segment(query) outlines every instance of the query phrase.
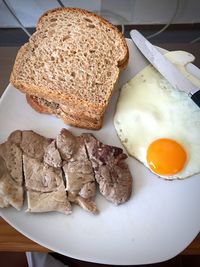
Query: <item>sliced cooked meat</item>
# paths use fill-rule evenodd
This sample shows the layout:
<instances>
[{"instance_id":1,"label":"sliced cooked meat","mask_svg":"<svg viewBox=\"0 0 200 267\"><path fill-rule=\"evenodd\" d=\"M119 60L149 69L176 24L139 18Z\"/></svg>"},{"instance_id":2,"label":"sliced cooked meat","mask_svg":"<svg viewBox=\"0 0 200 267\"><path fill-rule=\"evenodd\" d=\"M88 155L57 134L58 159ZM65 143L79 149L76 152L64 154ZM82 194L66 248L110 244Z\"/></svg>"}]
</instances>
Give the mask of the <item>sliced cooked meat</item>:
<instances>
[{"instance_id":1,"label":"sliced cooked meat","mask_svg":"<svg viewBox=\"0 0 200 267\"><path fill-rule=\"evenodd\" d=\"M57 146L61 154L61 156L65 161L63 166L63 170L65 175L66 183L66 189L70 197L69 198L71 202L75 202L88 211L91 211L95 208L88 208L91 204L96 207L96 205L91 199L96 195L95 180L92 165L87 155L83 138L81 137L77 137L73 136L70 132L63 128L61 132L57 139ZM69 145L69 148L66 146Z\"/></svg>"},{"instance_id":2,"label":"sliced cooked meat","mask_svg":"<svg viewBox=\"0 0 200 267\"><path fill-rule=\"evenodd\" d=\"M9 173L5 173L0 179L0 195L3 199L4 203L8 203L12 206L18 210L22 210L21 209L23 205L23 188L14 182Z\"/></svg>"},{"instance_id":3,"label":"sliced cooked meat","mask_svg":"<svg viewBox=\"0 0 200 267\"><path fill-rule=\"evenodd\" d=\"M71 206L69 201L68 201L66 192L62 176L62 172L61 168L55 168L36 159L29 157L25 154L23 156L24 169L25 179L26 190L27 188L28 207L27 211L32 212L39 212L58 211L67 214L71 213Z\"/></svg>"},{"instance_id":4,"label":"sliced cooked meat","mask_svg":"<svg viewBox=\"0 0 200 267\"><path fill-rule=\"evenodd\" d=\"M12 178L17 184L22 185L23 181L22 159L22 152L20 148L14 143L13 143L9 140L4 143L0 145L0 155L3 159L5 163L9 173L10 174Z\"/></svg>"},{"instance_id":5,"label":"sliced cooked meat","mask_svg":"<svg viewBox=\"0 0 200 267\"><path fill-rule=\"evenodd\" d=\"M22 134L22 138L21 147L24 153L23 156L23 161L25 180L25 185L27 190L28 204L28 212L36 212L59 211L67 214L71 213L71 206L67 198L67 196L62 175L61 163L62 163L60 155L57 149L55 144L55 140L49 139L44 137L37 134L32 131L23 131Z\"/></svg>"},{"instance_id":6,"label":"sliced cooked meat","mask_svg":"<svg viewBox=\"0 0 200 267\"><path fill-rule=\"evenodd\" d=\"M25 179L25 183L26 189L35 191L44 192L50 192L56 190L63 182L62 175L62 171L63 170L54 168L36 159L29 157L25 154L23 156L23 162Z\"/></svg>"},{"instance_id":7,"label":"sliced cooked meat","mask_svg":"<svg viewBox=\"0 0 200 267\"><path fill-rule=\"evenodd\" d=\"M96 214L94 213L98 213L98 210L95 202L90 199L86 199L80 196L77 196L76 199L76 203L85 210L87 211Z\"/></svg>"},{"instance_id":8,"label":"sliced cooked meat","mask_svg":"<svg viewBox=\"0 0 200 267\"><path fill-rule=\"evenodd\" d=\"M62 129L59 135L57 136L56 140L56 144L61 156L63 160L69 160L76 151L76 138L72 133L65 129Z\"/></svg>"},{"instance_id":9,"label":"sliced cooked meat","mask_svg":"<svg viewBox=\"0 0 200 267\"><path fill-rule=\"evenodd\" d=\"M21 142L22 138L22 131L21 130L17 130L13 132L12 132L8 138L8 142L9 141L19 146Z\"/></svg>"},{"instance_id":10,"label":"sliced cooked meat","mask_svg":"<svg viewBox=\"0 0 200 267\"><path fill-rule=\"evenodd\" d=\"M64 172L66 180L66 190L79 193L79 192L83 186L84 185L91 182L94 182L94 176L91 163L87 160L83 161L74 160L76 161L70 161L66 163L63 167Z\"/></svg>"},{"instance_id":11,"label":"sliced cooked meat","mask_svg":"<svg viewBox=\"0 0 200 267\"><path fill-rule=\"evenodd\" d=\"M0 207L7 207L11 205L18 210L22 209L24 197L23 182L22 157L22 152L18 145L20 141L21 137L21 131L15 131L9 136L7 141L0 145Z\"/></svg>"},{"instance_id":12,"label":"sliced cooked meat","mask_svg":"<svg viewBox=\"0 0 200 267\"><path fill-rule=\"evenodd\" d=\"M0 208L6 208L10 206L9 202L6 200L5 199L2 195L2 198L0 195Z\"/></svg>"},{"instance_id":13,"label":"sliced cooked meat","mask_svg":"<svg viewBox=\"0 0 200 267\"><path fill-rule=\"evenodd\" d=\"M84 198L93 198L96 194L96 187L95 182L90 182L88 183L87 183L82 186L80 192L79 190L79 195Z\"/></svg>"},{"instance_id":14,"label":"sliced cooked meat","mask_svg":"<svg viewBox=\"0 0 200 267\"><path fill-rule=\"evenodd\" d=\"M77 202L76 201L77 193L75 192L69 192L71 191L67 192L68 200L73 203Z\"/></svg>"},{"instance_id":15,"label":"sliced cooked meat","mask_svg":"<svg viewBox=\"0 0 200 267\"><path fill-rule=\"evenodd\" d=\"M95 171L97 180L99 185L99 189L103 196L104 196L110 201L116 204L120 204L126 202L130 197L132 190L132 178L129 170L127 165L124 163L120 163L119 165L114 167L108 166L103 166L105 165L99 166L99 171Z\"/></svg>"},{"instance_id":16,"label":"sliced cooked meat","mask_svg":"<svg viewBox=\"0 0 200 267\"><path fill-rule=\"evenodd\" d=\"M132 177L127 165L125 162L126 156L121 148L104 145L91 134L86 134L76 137L66 129L62 129L56 140L44 137L32 131L22 131L18 130L11 133L6 142L0 145L0 207L5 207L12 206L20 210L23 204L23 178L25 178L25 186L27 191L28 203L28 212L35 212L59 211L67 214L71 213L71 206L70 202L77 204L87 211L94 213L98 211L95 203L93 199L96 193L96 185L95 181L97 181L101 193L110 201L117 204L123 203L129 199L132 189ZM66 189L63 178L65 174Z\"/></svg>"},{"instance_id":17,"label":"sliced cooked meat","mask_svg":"<svg viewBox=\"0 0 200 267\"><path fill-rule=\"evenodd\" d=\"M78 137L76 139L76 148L75 153L73 153L70 159L71 160L66 161L65 165L63 167L64 172L66 180L66 190L70 192L76 192L78 196L78 194L83 186L88 183L93 182L95 181L91 162L88 159L86 152L84 143L82 138Z\"/></svg>"},{"instance_id":18,"label":"sliced cooked meat","mask_svg":"<svg viewBox=\"0 0 200 267\"><path fill-rule=\"evenodd\" d=\"M33 191L27 191L28 204L28 208L27 211L30 212L43 212L58 211L62 213L69 214L72 212L71 204L70 203L67 198L65 190L64 185L61 184L57 189L56 191L45 193Z\"/></svg>"},{"instance_id":19,"label":"sliced cooked meat","mask_svg":"<svg viewBox=\"0 0 200 267\"><path fill-rule=\"evenodd\" d=\"M59 152L56 146L56 142L54 139L47 147L45 151L44 158L44 162L50 166L54 167L55 168L60 168L62 165L62 160Z\"/></svg>"},{"instance_id":20,"label":"sliced cooked meat","mask_svg":"<svg viewBox=\"0 0 200 267\"><path fill-rule=\"evenodd\" d=\"M36 133L32 131L22 131L22 138L20 146L24 153L28 155L28 156L39 160L42 161L44 156L45 150L50 143L51 143L52 139L47 138Z\"/></svg>"},{"instance_id":21,"label":"sliced cooked meat","mask_svg":"<svg viewBox=\"0 0 200 267\"><path fill-rule=\"evenodd\" d=\"M119 204L127 201L130 197L132 190L132 177L127 165L124 161L127 157L123 152L121 148L105 145L99 141L91 134L83 134L88 155L92 163L93 168L95 173L95 179L99 185L99 189L102 195L107 199L115 204Z\"/></svg>"},{"instance_id":22,"label":"sliced cooked meat","mask_svg":"<svg viewBox=\"0 0 200 267\"><path fill-rule=\"evenodd\" d=\"M0 158L0 190L1 206L2 204L5 208L6 207L10 205L19 210L22 208L23 204L23 187L12 178L4 160L1 156Z\"/></svg>"}]
</instances>

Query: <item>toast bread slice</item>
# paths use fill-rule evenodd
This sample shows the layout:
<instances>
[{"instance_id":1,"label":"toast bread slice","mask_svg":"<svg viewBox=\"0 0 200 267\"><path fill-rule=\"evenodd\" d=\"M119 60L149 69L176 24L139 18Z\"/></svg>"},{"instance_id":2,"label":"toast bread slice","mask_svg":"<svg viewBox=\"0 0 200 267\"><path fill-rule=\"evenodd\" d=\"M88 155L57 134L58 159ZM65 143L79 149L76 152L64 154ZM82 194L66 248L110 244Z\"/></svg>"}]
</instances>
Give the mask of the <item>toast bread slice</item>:
<instances>
[{"instance_id":1,"label":"toast bread slice","mask_svg":"<svg viewBox=\"0 0 200 267\"><path fill-rule=\"evenodd\" d=\"M75 107L82 107L93 113L103 114L107 106L120 72L127 65L129 56L128 49L125 39L117 28L104 19L88 11L77 8L58 8L46 12L39 20L37 25L36 32L30 37L29 42L22 46L18 52L10 79L10 82L19 90L30 95L36 95L45 99L55 101L60 104L66 105L69 103Z\"/></svg>"},{"instance_id":2,"label":"toast bread slice","mask_svg":"<svg viewBox=\"0 0 200 267\"><path fill-rule=\"evenodd\" d=\"M64 122L64 123L75 127L79 127L87 129L92 129L97 130L101 128L102 126L103 120L103 116L98 120L94 121L88 120L81 118L68 114L60 109L59 105L53 102L45 101L40 102L40 103L34 98L28 95L26 95L26 98L29 105L36 111L40 113L55 115L56 117L61 118Z\"/></svg>"},{"instance_id":3,"label":"toast bread slice","mask_svg":"<svg viewBox=\"0 0 200 267\"><path fill-rule=\"evenodd\" d=\"M104 114L99 114L96 112L91 112L86 109L83 107L79 107L72 105L71 106L68 102L67 105L59 104L54 101L49 101L43 98L42 98L35 96L28 96L27 94L27 98L31 98L33 102L34 101L40 104L40 105L44 105L44 104L49 106L49 105L53 107L51 108L59 107L59 109L65 113L69 114L69 115L93 122L95 122L98 120L100 120L103 115Z\"/></svg>"}]
</instances>

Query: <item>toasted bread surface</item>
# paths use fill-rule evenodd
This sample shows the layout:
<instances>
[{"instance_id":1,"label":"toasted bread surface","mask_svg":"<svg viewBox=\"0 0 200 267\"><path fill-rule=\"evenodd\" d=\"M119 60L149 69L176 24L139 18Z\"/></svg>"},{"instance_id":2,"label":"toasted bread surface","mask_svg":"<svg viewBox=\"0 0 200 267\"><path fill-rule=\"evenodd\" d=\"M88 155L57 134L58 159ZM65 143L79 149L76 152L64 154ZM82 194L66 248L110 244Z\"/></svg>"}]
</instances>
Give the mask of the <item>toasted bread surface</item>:
<instances>
[{"instance_id":1,"label":"toasted bread surface","mask_svg":"<svg viewBox=\"0 0 200 267\"><path fill-rule=\"evenodd\" d=\"M66 105L68 103L73 104L74 107L83 107L92 113L96 111L99 115L104 113L119 75L120 70L126 66L128 62L128 48L124 37L114 26L102 18L88 11L76 8L58 8L47 12L39 19L36 31L31 37L28 43L21 47L17 56L10 79L11 83L21 91L30 95L36 95L45 99L55 101L60 104Z\"/></svg>"}]
</instances>

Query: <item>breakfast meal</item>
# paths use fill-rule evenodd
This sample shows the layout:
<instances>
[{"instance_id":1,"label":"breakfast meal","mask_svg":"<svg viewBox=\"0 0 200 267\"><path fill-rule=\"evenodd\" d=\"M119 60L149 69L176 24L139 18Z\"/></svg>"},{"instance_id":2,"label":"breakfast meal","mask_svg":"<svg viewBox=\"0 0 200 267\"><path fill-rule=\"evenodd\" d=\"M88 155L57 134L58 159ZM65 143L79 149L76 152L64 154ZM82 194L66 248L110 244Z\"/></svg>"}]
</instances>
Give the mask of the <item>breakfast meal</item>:
<instances>
[{"instance_id":1,"label":"breakfast meal","mask_svg":"<svg viewBox=\"0 0 200 267\"><path fill-rule=\"evenodd\" d=\"M200 172L200 159L199 155L200 141L200 109L188 96L185 92L180 91L172 87L166 79L159 74L159 73L152 65L148 65L132 79L122 87L114 118L114 123L118 136L129 154L137 159L141 162L154 173L159 176L169 180L186 178ZM184 62L180 62L180 58L188 57L188 53L179 51L177 52L169 52L165 56L176 65L194 84L200 88L200 81L185 70Z\"/></svg>"},{"instance_id":2,"label":"breakfast meal","mask_svg":"<svg viewBox=\"0 0 200 267\"><path fill-rule=\"evenodd\" d=\"M97 129L101 128L104 114L108 104L121 70L127 66L129 54L127 45L125 39L118 29L107 21L100 17L88 11L76 8L58 8L46 12L39 20L36 28L36 32L30 37L29 41L21 47L17 55L10 79L11 84L21 91L26 94L27 100L31 107L39 112L52 114L62 118L65 123L82 128Z\"/></svg>"},{"instance_id":3,"label":"breakfast meal","mask_svg":"<svg viewBox=\"0 0 200 267\"><path fill-rule=\"evenodd\" d=\"M18 210L22 209L24 201L24 195L27 194L28 212L41 212L58 211L67 214L72 213L72 203L77 204L85 210L93 213L97 213L98 209L94 200L96 195L98 185L100 193L108 200L115 204L121 204L125 202L130 198L132 190L132 177L125 160L127 157L121 148L106 145L102 143L89 133L85 133L79 136L74 136L69 130L63 129L55 139L47 138L36 133L30 130L17 130L11 133L6 142L0 144L0 207L3 208L11 206Z\"/></svg>"},{"instance_id":4,"label":"breakfast meal","mask_svg":"<svg viewBox=\"0 0 200 267\"><path fill-rule=\"evenodd\" d=\"M175 88L162 76L169 78L163 70L163 76L145 59L157 66L154 62L163 63L153 57L151 47L139 39L138 43L133 39L126 39L118 29L103 18L88 11L77 8L57 8L48 11L41 16L36 26L36 30L29 39L19 50L11 73L9 85L0 101L0 124L2 125L0 139L0 215L7 222L28 238L48 249L71 257L93 262L123 265L151 263L162 261L180 252L194 237L199 227L200 175L188 179L184 179L200 173L200 109L186 93ZM194 65L190 64L192 74L197 72L196 77L188 73L185 64L193 61L193 56L187 52L179 51L171 52L158 48L194 85L200 88L199 71ZM178 80L172 71L163 64L165 70ZM172 245L175 236L179 242Z\"/></svg>"}]
</instances>

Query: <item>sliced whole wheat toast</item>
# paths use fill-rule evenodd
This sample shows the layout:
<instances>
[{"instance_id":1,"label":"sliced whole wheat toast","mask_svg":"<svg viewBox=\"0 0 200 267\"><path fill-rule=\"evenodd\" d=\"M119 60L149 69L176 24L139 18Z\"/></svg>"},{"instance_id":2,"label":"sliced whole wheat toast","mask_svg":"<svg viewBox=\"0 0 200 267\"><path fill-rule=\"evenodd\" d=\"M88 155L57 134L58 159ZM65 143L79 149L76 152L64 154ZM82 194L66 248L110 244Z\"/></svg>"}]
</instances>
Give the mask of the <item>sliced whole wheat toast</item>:
<instances>
[{"instance_id":1,"label":"sliced whole wheat toast","mask_svg":"<svg viewBox=\"0 0 200 267\"><path fill-rule=\"evenodd\" d=\"M55 101L49 101L43 98L40 98L36 96L32 96L26 95L26 98L31 98L31 101L34 101L39 104L43 106L45 102L47 105L51 105L53 107L59 107L61 112L62 111L72 116L73 116L81 118L84 120L92 121L96 122L96 121L101 119L103 115L104 114L99 114L96 112L91 112L85 108L81 106L78 106L74 107L74 105L68 103L65 105L56 103Z\"/></svg>"},{"instance_id":2,"label":"sliced whole wheat toast","mask_svg":"<svg viewBox=\"0 0 200 267\"><path fill-rule=\"evenodd\" d=\"M76 8L59 8L48 11L39 19L35 33L30 37L29 42L22 46L18 52L10 79L10 82L18 89L27 94L36 96L65 105L69 104L75 107L81 107L91 113L103 114L105 111L121 70L125 68L128 62L129 53L125 39L118 29L102 18L88 11Z\"/></svg>"},{"instance_id":3,"label":"sliced whole wheat toast","mask_svg":"<svg viewBox=\"0 0 200 267\"><path fill-rule=\"evenodd\" d=\"M32 97L28 95L26 95L26 98L29 105L36 111L40 113L55 115L56 117L61 118L64 122L66 124L77 127L88 129L92 129L97 130L101 128L103 121L103 115L100 119L91 121L92 120L88 120L81 118L68 114L61 109L60 110L59 104L52 102L44 101L38 102L37 99Z\"/></svg>"}]
</instances>

